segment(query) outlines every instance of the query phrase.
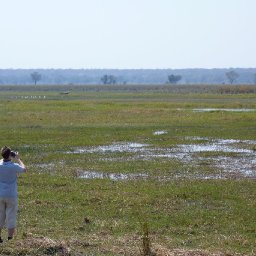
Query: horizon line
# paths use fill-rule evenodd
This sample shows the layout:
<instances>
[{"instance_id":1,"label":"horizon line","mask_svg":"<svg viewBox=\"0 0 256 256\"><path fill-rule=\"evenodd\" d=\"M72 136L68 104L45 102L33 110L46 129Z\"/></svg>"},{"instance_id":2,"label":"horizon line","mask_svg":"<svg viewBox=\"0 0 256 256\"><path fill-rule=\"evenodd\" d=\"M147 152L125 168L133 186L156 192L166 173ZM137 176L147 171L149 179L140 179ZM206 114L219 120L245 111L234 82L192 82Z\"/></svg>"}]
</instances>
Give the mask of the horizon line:
<instances>
[{"instance_id":1,"label":"horizon line","mask_svg":"<svg viewBox=\"0 0 256 256\"><path fill-rule=\"evenodd\" d=\"M86 67L77 68L65 67L67 68L59 67L61 68L45 67L36 67L38 68L33 67L29 68L17 67L12 67L4 68L0 67L0 70L193 70L200 69L207 70L226 69L256 69L256 67L218 67L208 68L200 67L196 67L190 68L192 67L184 68L113 68L115 67L109 68L84 68Z\"/></svg>"}]
</instances>

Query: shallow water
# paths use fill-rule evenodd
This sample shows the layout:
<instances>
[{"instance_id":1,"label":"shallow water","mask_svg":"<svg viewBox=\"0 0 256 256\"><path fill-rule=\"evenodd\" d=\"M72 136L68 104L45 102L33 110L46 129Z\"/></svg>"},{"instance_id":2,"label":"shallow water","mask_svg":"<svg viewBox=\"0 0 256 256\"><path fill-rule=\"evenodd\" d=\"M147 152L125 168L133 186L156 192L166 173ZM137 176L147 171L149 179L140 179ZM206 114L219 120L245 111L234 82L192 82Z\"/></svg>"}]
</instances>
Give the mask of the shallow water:
<instances>
[{"instance_id":1,"label":"shallow water","mask_svg":"<svg viewBox=\"0 0 256 256\"><path fill-rule=\"evenodd\" d=\"M240 109L242 108L238 109L240 108L234 109L218 108L199 108L197 109L193 109L193 112L206 112L219 111L234 112L251 112L256 111L256 109L243 109L245 108Z\"/></svg>"},{"instance_id":2,"label":"shallow water","mask_svg":"<svg viewBox=\"0 0 256 256\"><path fill-rule=\"evenodd\" d=\"M79 171L78 176L79 178L88 179L108 179L116 181L125 180L143 179L148 178L148 175L139 173L135 174L131 174L115 173L109 173L111 174L101 172L93 171Z\"/></svg>"},{"instance_id":3,"label":"shallow water","mask_svg":"<svg viewBox=\"0 0 256 256\"><path fill-rule=\"evenodd\" d=\"M166 131L156 131L152 133L154 134L152 135L161 135L168 134L168 132Z\"/></svg>"},{"instance_id":4,"label":"shallow water","mask_svg":"<svg viewBox=\"0 0 256 256\"><path fill-rule=\"evenodd\" d=\"M137 142L131 143L116 143L109 145L95 147L77 148L72 152L67 153L76 153L80 154L91 153L101 153L106 155L106 157L100 159L104 161L134 161L138 160L151 161L155 158L164 158L177 159L187 165L199 166L201 162L207 162L211 164L211 166L215 168L221 172L225 172L227 174L236 173L245 177L256 177L256 172L255 151L251 150L251 145L256 145L256 140L213 139L201 137L185 137L184 140L190 142L189 144L179 144L174 147L166 148L155 148L148 144L136 143ZM99 174L98 171L95 175L91 173L85 174L83 178L87 178L88 175L101 176L98 178L102 178L102 175L106 178L112 179L116 175L116 180L127 179L131 179L130 174L116 174L112 177L110 174ZM117 158L110 154L117 152L126 153L134 153L134 155L128 157L125 156ZM201 153L207 153L205 157L199 154ZM211 175L207 176L200 176L203 178L211 177ZM212 152L218 154L209 155ZM222 176L214 175L215 178ZM196 143L190 143L195 140Z\"/></svg>"},{"instance_id":5,"label":"shallow water","mask_svg":"<svg viewBox=\"0 0 256 256\"><path fill-rule=\"evenodd\" d=\"M222 144L214 143L208 143L210 144L198 145L179 145L181 151L186 153L187 152L195 153L200 152L217 152L234 153L251 153L251 150L247 149L237 148L221 143Z\"/></svg>"},{"instance_id":6,"label":"shallow water","mask_svg":"<svg viewBox=\"0 0 256 256\"><path fill-rule=\"evenodd\" d=\"M75 153L79 154L84 153L95 153L120 152L131 152L135 153L140 151L144 148L148 146L148 144L134 143L114 143L116 144L102 146L92 147L78 148L76 149L72 152L67 152L70 153Z\"/></svg>"}]
</instances>

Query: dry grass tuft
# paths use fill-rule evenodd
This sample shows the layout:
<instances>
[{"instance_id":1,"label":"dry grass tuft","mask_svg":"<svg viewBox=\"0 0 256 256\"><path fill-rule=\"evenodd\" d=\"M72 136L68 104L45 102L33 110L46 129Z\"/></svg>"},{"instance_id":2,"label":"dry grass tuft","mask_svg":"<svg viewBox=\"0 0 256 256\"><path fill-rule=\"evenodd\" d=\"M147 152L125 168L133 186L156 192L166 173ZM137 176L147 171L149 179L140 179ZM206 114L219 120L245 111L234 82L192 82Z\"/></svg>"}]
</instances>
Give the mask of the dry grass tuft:
<instances>
[{"instance_id":1,"label":"dry grass tuft","mask_svg":"<svg viewBox=\"0 0 256 256\"><path fill-rule=\"evenodd\" d=\"M69 256L70 254L70 249L65 242L61 241L56 241L46 237L41 236L37 237L31 237L29 236L24 239L16 242L17 247L21 248L24 250L35 250L39 252L42 252L47 255L54 255Z\"/></svg>"},{"instance_id":2,"label":"dry grass tuft","mask_svg":"<svg viewBox=\"0 0 256 256\"><path fill-rule=\"evenodd\" d=\"M169 249L164 247L160 245L154 245L153 247L156 256L235 256L235 254L229 254L218 252L211 252L200 250L194 250L176 249Z\"/></svg>"}]
</instances>

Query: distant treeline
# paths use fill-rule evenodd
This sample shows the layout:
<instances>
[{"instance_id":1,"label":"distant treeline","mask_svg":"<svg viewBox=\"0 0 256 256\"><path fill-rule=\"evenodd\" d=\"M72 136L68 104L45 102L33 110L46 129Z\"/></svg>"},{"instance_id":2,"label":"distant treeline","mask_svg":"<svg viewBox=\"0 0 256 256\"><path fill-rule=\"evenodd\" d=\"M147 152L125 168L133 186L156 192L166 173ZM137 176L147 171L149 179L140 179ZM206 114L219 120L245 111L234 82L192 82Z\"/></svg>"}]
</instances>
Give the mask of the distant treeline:
<instances>
[{"instance_id":1,"label":"distant treeline","mask_svg":"<svg viewBox=\"0 0 256 256\"><path fill-rule=\"evenodd\" d=\"M0 69L0 85L18 85L41 84L54 85L61 84L66 85L79 84L101 84L106 83L103 81L113 81L110 83L121 84L160 84L171 83L171 78L178 78L175 83L182 84L231 84L229 83L238 84L256 84L256 68L236 68L232 69ZM227 74L233 72L233 82ZM39 80L35 80L35 76L36 74Z\"/></svg>"}]
</instances>

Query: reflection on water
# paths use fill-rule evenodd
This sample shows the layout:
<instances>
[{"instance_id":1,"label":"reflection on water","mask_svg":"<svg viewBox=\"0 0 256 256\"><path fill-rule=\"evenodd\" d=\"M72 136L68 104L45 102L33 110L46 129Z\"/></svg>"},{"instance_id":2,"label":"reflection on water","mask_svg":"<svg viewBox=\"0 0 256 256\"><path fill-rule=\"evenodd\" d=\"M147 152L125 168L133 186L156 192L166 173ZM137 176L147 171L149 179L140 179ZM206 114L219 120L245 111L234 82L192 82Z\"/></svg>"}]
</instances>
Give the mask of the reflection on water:
<instances>
[{"instance_id":1,"label":"reflection on water","mask_svg":"<svg viewBox=\"0 0 256 256\"><path fill-rule=\"evenodd\" d=\"M95 147L75 148L73 152L66 152L69 153L83 154L90 153L100 153L106 156L100 160L104 161L134 161L139 160L150 161L155 158L164 158L177 159L185 164L196 166L205 160L218 170L228 173L237 173L240 175L247 177L256 177L256 167L255 152L252 148L252 145L256 145L256 141L254 140L215 139L200 137L186 137L183 139L189 143L187 144L179 144L174 147L164 148L159 148L153 147L148 144L135 143L115 143L111 145L99 146ZM85 178L91 175L95 176L99 175L99 179L106 175L111 179L131 179L135 177L141 177L141 173L136 176L129 174L118 174L88 173L84 172L83 174ZM124 155L120 157L113 156L112 154L117 152L128 153L135 153L127 157ZM196 143L190 143L194 141Z\"/></svg>"},{"instance_id":2,"label":"reflection on water","mask_svg":"<svg viewBox=\"0 0 256 256\"><path fill-rule=\"evenodd\" d=\"M117 143L110 145L93 147L77 148L72 152L66 152L69 153L95 153L120 152L128 152L135 153L141 151L146 147L148 146L148 144L134 143Z\"/></svg>"},{"instance_id":3,"label":"reflection on water","mask_svg":"<svg viewBox=\"0 0 256 256\"><path fill-rule=\"evenodd\" d=\"M193 112L209 112L218 111L233 112L251 112L256 111L256 109L249 109L239 108L235 109L219 108L199 108L197 109L193 109Z\"/></svg>"},{"instance_id":4,"label":"reflection on water","mask_svg":"<svg viewBox=\"0 0 256 256\"><path fill-rule=\"evenodd\" d=\"M153 135L163 135L169 133L166 131L157 131L153 132Z\"/></svg>"},{"instance_id":5,"label":"reflection on water","mask_svg":"<svg viewBox=\"0 0 256 256\"><path fill-rule=\"evenodd\" d=\"M222 143L218 143L216 142L217 143L212 143L201 145L179 145L180 150L185 153L189 153L206 152L218 152L235 153L251 153L251 150L247 149L237 148L230 146L227 145Z\"/></svg>"},{"instance_id":6,"label":"reflection on water","mask_svg":"<svg viewBox=\"0 0 256 256\"><path fill-rule=\"evenodd\" d=\"M144 174L131 174L113 173L109 173L111 174L101 172L93 171L80 171L78 172L78 176L79 178L88 179L108 179L117 181L122 180L129 180L140 179L144 179L148 177L148 175Z\"/></svg>"}]
</instances>

